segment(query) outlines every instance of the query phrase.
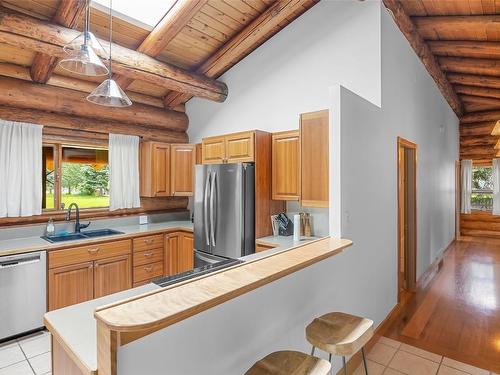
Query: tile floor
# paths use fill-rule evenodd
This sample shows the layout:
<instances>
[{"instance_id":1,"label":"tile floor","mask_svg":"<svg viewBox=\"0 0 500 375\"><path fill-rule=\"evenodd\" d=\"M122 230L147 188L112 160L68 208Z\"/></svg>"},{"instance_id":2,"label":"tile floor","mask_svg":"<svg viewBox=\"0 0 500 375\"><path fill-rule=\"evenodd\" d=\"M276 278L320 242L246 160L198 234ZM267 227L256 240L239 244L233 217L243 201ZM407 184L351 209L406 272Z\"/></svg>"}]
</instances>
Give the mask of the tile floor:
<instances>
[{"instance_id":1,"label":"tile floor","mask_svg":"<svg viewBox=\"0 0 500 375\"><path fill-rule=\"evenodd\" d=\"M41 332L0 345L0 375L44 375L51 374L51 356L50 333L46 332Z\"/></svg>"},{"instance_id":2,"label":"tile floor","mask_svg":"<svg viewBox=\"0 0 500 375\"><path fill-rule=\"evenodd\" d=\"M367 355L367 360L369 375L400 375L404 374L409 375L497 375L486 370L475 367L408 345L382 336ZM365 375L364 370L362 365L353 373L356 375Z\"/></svg>"},{"instance_id":3,"label":"tile floor","mask_svg":"<svg viewBox=\"0 0 500 375\"><path fill-rule=\"evenodd\" d=\"M488 371L465 364L382 336L367 355L369 374L374 375L458 375L497 375ZM51 360L50 333L42 332L15 341L0 345L0 375L44 375L51 374ZM354 375L364 375L364 370L361 365L354 373Z\"/></svg>"}]
</instances>

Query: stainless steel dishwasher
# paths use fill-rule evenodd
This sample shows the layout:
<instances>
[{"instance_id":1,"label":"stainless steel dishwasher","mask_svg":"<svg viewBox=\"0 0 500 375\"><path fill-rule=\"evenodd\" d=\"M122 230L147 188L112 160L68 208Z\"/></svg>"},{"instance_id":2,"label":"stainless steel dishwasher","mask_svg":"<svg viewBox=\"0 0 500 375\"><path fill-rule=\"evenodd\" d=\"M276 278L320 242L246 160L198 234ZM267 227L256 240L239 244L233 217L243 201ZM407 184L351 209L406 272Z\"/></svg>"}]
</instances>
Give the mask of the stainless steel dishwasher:
<instances>
[{"instance_id":1,"label":"stainless steel dishwasher","mask_svg":"<svg viewBox=\"0 0 500 375\"><path fill-rule=\"evenodd\" d=\"M46 251L39 251L16 255L6 256L0 256L0 340L19 335L23 333L36 330L43 327L43 316L46 311Z\"/></svg>"}]
</instances>

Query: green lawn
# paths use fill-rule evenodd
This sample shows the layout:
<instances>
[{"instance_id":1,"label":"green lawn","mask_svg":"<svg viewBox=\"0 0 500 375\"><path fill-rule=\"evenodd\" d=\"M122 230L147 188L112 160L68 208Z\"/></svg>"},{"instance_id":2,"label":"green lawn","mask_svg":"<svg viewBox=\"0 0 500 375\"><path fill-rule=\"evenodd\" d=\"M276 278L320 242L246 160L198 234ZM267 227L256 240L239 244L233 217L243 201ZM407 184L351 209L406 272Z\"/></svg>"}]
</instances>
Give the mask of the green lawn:
<instances>
[{"instance_id":1,"label":"green lawn","mask_svg":"<svg viewBox=\"0 0 500 375\"><path fill-rule=\"evenodd\" d=\"M80 208L88 208L109 207L109 196L92 196L76 195L62 194L62 201L66 208L72 203L76 203ZM54 208L54 198L53 194L47 193L46 197L46 201L47 209Z\"/></svg>"}]
</instances>

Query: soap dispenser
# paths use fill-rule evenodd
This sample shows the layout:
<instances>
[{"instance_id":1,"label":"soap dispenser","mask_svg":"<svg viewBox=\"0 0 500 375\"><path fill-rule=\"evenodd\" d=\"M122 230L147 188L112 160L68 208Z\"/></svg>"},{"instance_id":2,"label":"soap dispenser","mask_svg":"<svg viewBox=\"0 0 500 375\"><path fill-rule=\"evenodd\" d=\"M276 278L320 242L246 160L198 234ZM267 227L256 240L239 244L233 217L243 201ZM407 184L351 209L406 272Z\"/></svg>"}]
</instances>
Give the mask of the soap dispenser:
<instances>
[{"instance_id":1,"label":"soap dispenser","mask_svg":"<svg viewBox=\"0 0 500 375\"><path fill-rule=\"evenodd\" d=\"M54 236L55 234L55 227L54 222L52 218L53 217L50 217L47 223L45 233L46 236Z\"/></svg>"}]
</instances>

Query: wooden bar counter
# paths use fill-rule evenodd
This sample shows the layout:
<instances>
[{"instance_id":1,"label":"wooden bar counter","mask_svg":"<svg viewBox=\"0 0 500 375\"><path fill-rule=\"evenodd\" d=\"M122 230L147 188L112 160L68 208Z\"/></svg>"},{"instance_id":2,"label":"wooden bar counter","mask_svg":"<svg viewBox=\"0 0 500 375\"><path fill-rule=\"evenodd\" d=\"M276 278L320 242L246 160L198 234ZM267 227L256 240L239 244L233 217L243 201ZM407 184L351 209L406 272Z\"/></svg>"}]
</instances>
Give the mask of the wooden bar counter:
<instances>
[{"instance_id":1,"label":"wooden bar counter","mask_svg":"<svg viewBox=\"0 0 500 375\"><path fill-rule=\"evenodd\" d=\"M277 253L266 254L265 250L260 257L226 269L169 286L165 288L155 288L144 293L99 307L95 308L94 316L96 321L97 331L95 338L97 347L94 353L97 357L95 362L90 363L66 342L64 333L58 327L58 320L47 314L44 321L53 335L53 374L87 374L112 375L118 373L117 354L120 347L128 344L183 321L187 319L280 279L342 252L344 248L353 245L350 240L328 237L290 248Z\"/></svg>"}]
</instances>

